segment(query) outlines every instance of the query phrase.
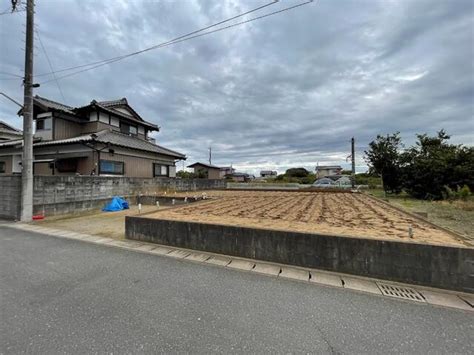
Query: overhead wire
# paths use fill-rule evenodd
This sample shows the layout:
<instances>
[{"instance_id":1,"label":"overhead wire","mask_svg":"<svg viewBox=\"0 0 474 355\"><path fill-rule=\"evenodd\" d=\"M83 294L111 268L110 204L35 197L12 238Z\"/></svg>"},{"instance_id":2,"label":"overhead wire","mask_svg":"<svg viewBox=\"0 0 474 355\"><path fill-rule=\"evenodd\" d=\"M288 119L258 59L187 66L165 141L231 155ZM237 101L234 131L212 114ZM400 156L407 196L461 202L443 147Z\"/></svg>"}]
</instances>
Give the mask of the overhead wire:
<instances>
[{"instance_id":1,"label":"overhead wire","mask_svg":"<svg viewBox=\"0 0 474 355\"><path fill-rule=\"evenodd\" d=\"M276 4L280 0L274 0L274 1L229 18L207 26L202 28L185 34L165 42L140 50L126 54L105 59L76 66L65 68L55 71L55 73L59 73L72 70L90 66L94 66L100 64L108 62L112 62L126 58L135 55L152 50L169 43L180 40L187 37L206 30L210 28L215 27L227 22L231 21L235 19L246 15L260 10L269 6ZM50 75L53 73L44 73L35 75L37 77Z\"/></svg>"},{"instance_id":2,"label":"overhead wire","mask_svg":"<svg viewBox=\"0 0 474 355\"><path fill-rule=\"evenodd\" d=\"M35 31L37 35L40 45L45 56L53 76L53 80L57 83L58 90L64 102L66 101L64 94L60 85L59 81L55 75L53 66L45 47L41 38L39 30L36 27Z\"/></svg>"},{"instance_id":3,"label":"overhead wire","mask_svg":"<svg viewBox=\"0 0 474 355\"><path fill-rule=\"evenodd\" d=\"M291 10L308 4L313 2L313 0L308 0L306 2L287 7L280 10L269 13L230 25L226 26L210 31L203 33L190 36L189 34L177 37L181 39L176 39L161 43L148 48L125 55L120 56L97 62L99 64L61 76L57 77L57 80L59 80L79 74L106 65L152 50L165 47L203 36L222 31L231 28L239 26L265 18L271 16ZM40 84L48 83L55 80L53 79L44 81ZM194 31L194 33L203 31L204 29ZM207 28L216 26L212 25ZM223 21L226 22L231 19Z\"/></svg>"},{"instance_id":4,"label":"overhead wire","mask_svg":"<svg viewBox=\"0 0 474 355\"><path fill-rule=\"evenodd\" d=\"M229 18L207 26L180 36L168 41L134 52L98 61L88 63L81 65L65 68L56 71L50 68L52 72L37 74L33 76L36 77L48 76L53 75L53 79L42 82L42 84L53 81L60 82L57 80L71 75L65 75L57 78L55 74L70 71L76 69L89 67L88 70L96 69L94 68L117 61L135 55L160 47L185 38L192 35L233 20L238 18L260 10L269 6L276 4L279 0L273 0L273 1ZM12 78L0 78L0 80L19 80ZM73 76L83 71L82 70L72 73ZM15 10L18 11L24 11L27 9ZM24 77L18 76L20 78Z\"/></svg>"},{"instance_id":5,"label":"overhead wire","mask_svg":"<svg viewBox=\"0 0 474 355\"><path fill-rule=\"evenodd\" d=\"M9 10L1 12L0 11L0 16L2 15L15 14L13 13L23 12L27 10L25 9L19 9L17 10Z\"/></svg>"}]
</instances>

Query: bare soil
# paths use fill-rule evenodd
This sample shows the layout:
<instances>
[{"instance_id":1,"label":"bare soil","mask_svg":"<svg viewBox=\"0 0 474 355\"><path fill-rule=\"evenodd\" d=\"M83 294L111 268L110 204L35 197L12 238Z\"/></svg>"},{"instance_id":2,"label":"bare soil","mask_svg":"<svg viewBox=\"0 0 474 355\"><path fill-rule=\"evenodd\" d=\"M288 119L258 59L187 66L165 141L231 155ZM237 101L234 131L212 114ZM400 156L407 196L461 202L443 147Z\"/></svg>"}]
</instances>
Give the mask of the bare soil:
<instances>
[{"instance_id":1,"label":"bare soil","mask_svg":"<svg viewBox=\"0 0 474 355\"><path fill-rule=\"evenodd\" d=\"M33 222L36 224L46 227L93 235L101 236L118 239L125 239L125 216L138 216L148 212L157 211L156 206L142 206L141 214L139 214L138 207L134 205L127 210L115 212L103 212L99 210L75 216L70 215L54 217L48 217L41 221ZM164 209L167 207L160 207L160 209Z\"/></svg>"},{"instance_id":2,"label":"bare soil","mask_svg":"<svg viewBox=\"0 0 474 355\"><path fill-rule=\"evenodd\" d=\"M148 214L147 217L165 219L279 230L370 238L442 245L468 246L469 243L458 237L379 201L372 199L364 194L342 193L308 192L244 191L231 191L227 190L184 193L177 193L176 196L200 196L204 193L210 200ZM413 233L413 238L408 237L410 227Z\"/></svg>"}]
</instances>

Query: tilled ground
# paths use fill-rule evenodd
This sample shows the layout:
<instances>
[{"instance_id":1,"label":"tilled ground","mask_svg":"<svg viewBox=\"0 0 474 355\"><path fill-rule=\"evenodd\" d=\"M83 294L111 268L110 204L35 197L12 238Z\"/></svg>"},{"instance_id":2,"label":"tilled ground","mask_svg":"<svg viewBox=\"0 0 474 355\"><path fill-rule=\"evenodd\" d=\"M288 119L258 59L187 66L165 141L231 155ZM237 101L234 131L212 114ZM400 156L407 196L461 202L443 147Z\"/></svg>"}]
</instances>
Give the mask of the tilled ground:
<instances>
[{"instance_id":1,"label":"tilled ground","mask_svg":"<svg viewBox=\"0 0 474 355\"><path fill-rule=\"evenodd\" d=\"M345 193L299 192L233 191L206 191L205 193L211 200L190 205L162 211L146 216L148 217L250 227L293 231L373 238L447 245L467 245L462 240L419 219L413 217L387 205L362 194ZM180 193L176 195L201 195L201 193ZM413 238L409 238L409 228L413 233Z\"/></svg>"}]
</instances>

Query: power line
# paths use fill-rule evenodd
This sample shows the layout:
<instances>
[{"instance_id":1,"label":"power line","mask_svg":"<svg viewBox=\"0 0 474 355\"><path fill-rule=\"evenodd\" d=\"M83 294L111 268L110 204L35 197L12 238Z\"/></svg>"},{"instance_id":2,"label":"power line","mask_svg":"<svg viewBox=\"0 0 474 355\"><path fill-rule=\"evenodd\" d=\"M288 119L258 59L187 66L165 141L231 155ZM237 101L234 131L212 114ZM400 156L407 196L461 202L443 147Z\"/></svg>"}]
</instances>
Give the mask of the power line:
<instances>
[{"instance_id":1,"label":"power line","mask_svg":"<svg viewBox=\"0 0 474 355\"><path fill-rule=\"evenodd\" d=\"M42 40L38 29L35 29L39 42L43 52L44 52L46 58L52 74L54 79L53 79L56 83L59 91L63 100L64 103L66 100L58 80L55 73L50 59Z\"/></svg>"},{"instance_id":2,"label":"power line","mask_svg":"<svg viewBox=\"0 0 474 355\"><path fill-rule=\"evenodd\" d=\"M243 21L214 30L192 36L181 36L182 39L178 40L173 40L156 45L145 49L140 51L135 52L125 55L98 62L99 64L77 71L61 76L57 77L58 80L72 76L109 64L122 60L126 58L140 54L149 51L153 49L161 48L186 41L192 39L218 32L245 24L255 21L300 7L308 4L313 2L313 0L308 0L308 1L279 10L247 20ZM55 79L49 80L40 83L43 84L48 83L54 80ZM202 30L197 31L201 32Z\"/></svg>"},{"instance_id":3,"label":"power line","mask_svg":"<svg viewBox=\"0 0 474 355\"><path fill-rule=\"evenodd\" d=\"M213 27L217 26L235 19L257 11L269 6L273 5L280 0L275 0L270 3L266 4L245 12L232 17L227 19L205 27L191 32L180 36L166 42L161 43L135 52L106 59L81 65L65 68L57 71L54 73L59 73L85 67L93 66L104 63L109 62L113 62L119 60L148 51L187 37L206 30ZM51 75L53 73L43 73L35 76L38 77L47 75Z\"/></svg>"},{"instance_id":4,"label":"power line","mask_svg":"<svg viewBox=\"0 0 474 355\"><path fill-rule=\"evenodd\" d=\"M1 12L0 11L0 16L2 15L15 14L13 13L23 12L27 10L25 9L20 9L18 10L9 10Z\"/></svg>"},{"instance_id":5,"label":"power line","mask_svg":"<svg viewBox=\"0 0 474 355\"><path fill-rule=\"evenodd\" d=\"M10 73L8 72L0 71L0 74L12 76L22 78L22 76L17 74Z\"/></svg>"}]
</instances>

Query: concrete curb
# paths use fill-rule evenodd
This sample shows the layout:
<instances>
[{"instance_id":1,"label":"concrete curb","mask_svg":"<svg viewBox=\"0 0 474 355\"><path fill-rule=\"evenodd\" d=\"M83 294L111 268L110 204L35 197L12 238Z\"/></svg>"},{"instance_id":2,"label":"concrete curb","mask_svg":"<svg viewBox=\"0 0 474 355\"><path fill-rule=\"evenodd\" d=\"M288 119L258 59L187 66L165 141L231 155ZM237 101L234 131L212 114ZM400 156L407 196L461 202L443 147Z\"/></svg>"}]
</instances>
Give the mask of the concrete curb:
<instances>
[{"instance_id":1,"label":"concrete curb","mask_svg":"<svg viewBox=\"0 0 474 355\"><path fill-rule=\"evenodd\" d=\"M153 254L178 259L184 261L217 266L235 270L241 272L251 272L287 280L332 287L343 288L358 292L374 294L383 297L394 298L404 301L458 309L466 311L474 312L474 295L466 293L405 284L338 273L273 263L263 262L255 260L210 253L137 241L121 240L98 236L88 235L67 231L19 223L7 223L0 226L38 233L60 238L76 240L105 246L118 248L153 255ZM389 295L381 291L380 283L401 289L407 288L417 291L423 298L422 302L418 302L395 295Z\"/></svg>"}]
</instances>

